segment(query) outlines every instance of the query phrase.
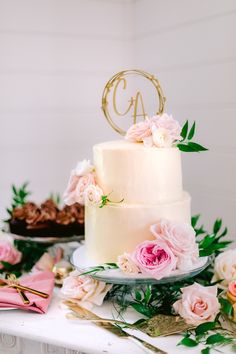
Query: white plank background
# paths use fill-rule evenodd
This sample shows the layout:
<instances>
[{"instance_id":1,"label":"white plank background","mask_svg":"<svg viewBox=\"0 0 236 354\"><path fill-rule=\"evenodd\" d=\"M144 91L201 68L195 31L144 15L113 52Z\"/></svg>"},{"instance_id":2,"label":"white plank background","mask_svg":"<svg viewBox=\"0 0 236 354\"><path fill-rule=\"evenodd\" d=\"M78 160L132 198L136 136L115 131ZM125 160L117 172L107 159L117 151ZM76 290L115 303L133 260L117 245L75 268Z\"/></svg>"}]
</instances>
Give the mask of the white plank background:
<instances>
[{"instance_id":1,"label":"white plank background","mask_svg":"<svg viewBox=\"0 0 236 354\"><path fill-rule=\"evenodd\" d=\"M210 152L198 154L183 154L184 181L185 189L189 190L193 198L193 213L200 212L206 225L210 225L214 218L221 216L229 227L231 238L236 231L234 216L236 209L236 141L235 137L236 123L236 0L135 0L112 0L0 0L0 170L0 215L4 216L4 207L9 204L11 182L21 183L26 179L30 181L34 199L41 200L52 191L63 192L67 179L68 172L78 159L92 155L91 147L96 142L117 138L105 121L100 110L101 93L104 85L113 73L125 68L140 68L153 73L159 78L167 99L167 110L183 123L186 118L197 121L197 140L210 147Z\"/></svg>"}]
</instances>

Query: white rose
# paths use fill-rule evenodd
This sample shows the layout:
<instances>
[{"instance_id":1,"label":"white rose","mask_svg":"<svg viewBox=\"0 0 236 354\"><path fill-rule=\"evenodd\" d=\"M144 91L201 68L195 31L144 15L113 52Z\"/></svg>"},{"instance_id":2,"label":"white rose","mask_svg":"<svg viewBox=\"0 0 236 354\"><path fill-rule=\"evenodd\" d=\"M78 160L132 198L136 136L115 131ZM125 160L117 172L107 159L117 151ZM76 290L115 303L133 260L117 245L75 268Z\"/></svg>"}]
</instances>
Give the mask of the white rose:
<instances>
[{"instance_id":1,"label":"white rose","mask_svg":"<svg viewBox=\"0 0 236 354\"><path fill-rule=\"evenodd\" d=\"M214 267L214 275L212 281L214 282L223 279L223 281L218 284L218 287L225 289L228 288L228 284L233 280L236 279L236 249L231 249L222 253L216 257Z\"/></svg>"},{"instance_id":2,"label":"white rose","mask_svg":"<svg viewBox=\"0 0 236 354\"><path fill-rule=\"evenodd\" d=\"M118 260L117 264L118 266L122 271L122 272L130 274L136 274L140 272L139 268L138 267L132 260L129 254L127 253L122 254L124 255L120 255L118 256Z\"/></svg>"},{"instance_id":3,"label":"white rose","mask_svg":"<svg viewBox=\"0 0 236 354\"><path fill-rule=\"evenodd\" d=\"M163 148L167 148L172 146L173 140L171 133L167 129L163 128L157 128L157 127L153 125L151 131L152 129L152 137L153 143L156 147Z\"/></svg>"},{"instance_id":4,"label":"white rose","mask_svg":"<svg viewBox=\"0 0 236 354\"><path fill-rule=\"evenodd\" d=\"M83 176L90 173L94 171L94 167L90 162L90 160L88 160L84 159L84 160L78 162L76 168L75 167L75 172L76 176Z\"/></svg>"},{"instance_id":5,"label":"white rose","mask_svg":"<svg viewBox=\"0 0 236 354\"><path fill-rule=\"evenodd\" d=\"M101 198L103 194L103 193L102 189L98 186L97 185L93 185L91 184L85 189L84 194L84 199L85 205L95 205L101 203Z\"/></svg>"},{"instance_id":6,"label":"white rose","mask_svg":"<svg viewBox=\"0 0 236 354\"><path fill-rule=\"evenodd\" d=\"M67 299L71 299L76 302L81 306L89 310L95 305L99 306L102 305L104 299L107 293L112 287L112 285L107 284L103 282L98 281L89 276L84 275L80 275L79 271L73 271L64 281L61 290L61 296Z\"/></svg>"}]
</instances>

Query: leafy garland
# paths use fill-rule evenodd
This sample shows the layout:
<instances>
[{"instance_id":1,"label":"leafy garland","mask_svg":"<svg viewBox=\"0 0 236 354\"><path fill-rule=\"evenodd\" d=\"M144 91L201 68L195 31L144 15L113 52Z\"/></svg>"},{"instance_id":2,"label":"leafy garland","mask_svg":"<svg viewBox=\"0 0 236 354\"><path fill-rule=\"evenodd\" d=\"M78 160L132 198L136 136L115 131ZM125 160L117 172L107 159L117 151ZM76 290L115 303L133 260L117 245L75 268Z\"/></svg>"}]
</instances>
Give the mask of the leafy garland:
<instances>
[{"instance_id":1,"label":"leafy garland","mask_svg":"<svg viewBox=\"0 0 236 354\"><path fill-rule=\"evenodd\" d=\"M194 122L189 131L189 124L188 120L187 120L182 129L181 134L182 140L179 141L176 146L182 151L185 152L194 152L207 151L208 149L201 145L197 143L192 141L193 138L195 134L196 123Z\"/></svg>"},{"instance_id":2,"label":"leafy garland","mask_svg":"<svg viewBox=\"0 0 236 354\"><path fill-rule=\"evenodd\" d=\"M172 329L176 327L176 316L174 316L172 305L181 297L181 289L196 282L204 286L215 285L211 282L213 275L212 263L204 271L192 278L169 284L147 285L134 286L126 285L113 285L106 298L119 306L118 311L122 312L129 306L141 314L149 318L149 320L141 320L136 323L136 327L148 333L148 328L157 333L159 327L157 326L164 318L168 323ZM220 321L220 316L217 316L216 321L204 323L195 328L190 328L186 330L186 324L182 323L179 333L185 331L181 340L178 344L188 347L196 347L199 343L205 346L200 353L208 354L212 348L228 344L232 344L232 349L236 350L236 340L235 335L231 332L222 328ZM225 250L225 248L233 241L221 241L227 234L227 228L223 227L221 218L216 220L212 228L212 232L208 233L202 225L198 226L200 215L192 216L192 225L196 233L197 242L199 245L200 256L205 256L212 255L212 258ZM225 298L220 296L219 300L221 304L221 316L231 317L233 310L233 305ZM158 335L164 334L159 331ZM173 333L170 330L169 334ZM152 331L153 336L156 336Z\"/></svg>"}]
</instances>

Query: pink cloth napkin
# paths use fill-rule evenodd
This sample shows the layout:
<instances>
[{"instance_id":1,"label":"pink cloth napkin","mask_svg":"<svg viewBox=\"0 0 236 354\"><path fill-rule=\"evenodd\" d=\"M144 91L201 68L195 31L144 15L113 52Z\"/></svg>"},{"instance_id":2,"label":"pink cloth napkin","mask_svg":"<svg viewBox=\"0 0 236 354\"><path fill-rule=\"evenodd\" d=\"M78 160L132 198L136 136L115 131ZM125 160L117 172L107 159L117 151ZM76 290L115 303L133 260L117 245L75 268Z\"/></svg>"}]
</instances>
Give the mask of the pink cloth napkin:
<instances>
[{"instance_id":1,"label":"pink cloth napkin","mask_svg":"<svg viewBox=\"0 0 236 354\"><path fill-rule=\"evenodd\" d=\"M25 295L27 296L30 301L31 302L27 305L22 302L21 298L16 289L6 287L0 288L0 308L17 308L25 310L31 310L40 313L46 313L51 300L53 291L54 283L54 274L48 270L43 272L38 272L32 275L25 276L19 279L20 284L40 291L49 294L49 297L45 299L29 292L25 291Z\"/></svg>"}]
</instances>

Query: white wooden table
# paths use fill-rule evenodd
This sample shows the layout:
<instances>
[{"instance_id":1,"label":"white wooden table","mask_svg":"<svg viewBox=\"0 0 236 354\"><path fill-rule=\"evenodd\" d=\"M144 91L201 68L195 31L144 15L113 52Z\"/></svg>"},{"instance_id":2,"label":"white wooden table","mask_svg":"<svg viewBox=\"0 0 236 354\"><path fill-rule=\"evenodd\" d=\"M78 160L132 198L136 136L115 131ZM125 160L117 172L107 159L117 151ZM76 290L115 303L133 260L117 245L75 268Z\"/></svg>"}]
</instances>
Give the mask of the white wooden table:
<instances>
[{"instance_id":1,"label":"white wooden table","mask_svg":"<svg viewBox=\"0 0 236 354\"><path fill-rule=\"evenodd\" d=\"M59 297L55 294L47 314L43 315L18 310L4 311L0 311L0 354L142 354L151 352L140 347L130 339L125 339L119 338L105 330L89 323L82 323L75 320L70 320L66 319L65 315L68 310L61 308ZM170 354L177 353L181 354L184 352L191 354L201 353L199 348L190 349L180 346L176 347L176 343L180 340L180 336L174 336L163 338L151 338L146 335L136 331L140 337L164 350ZM111 317L116 315L116 312L110 304L106 304L101 307L93 310L102 317ZM125 318L126 320L135 321L140 317L132 311L127 311ZM231 353L224 348L223 348L223 353Z\"/></svg>"}]
</instances>

